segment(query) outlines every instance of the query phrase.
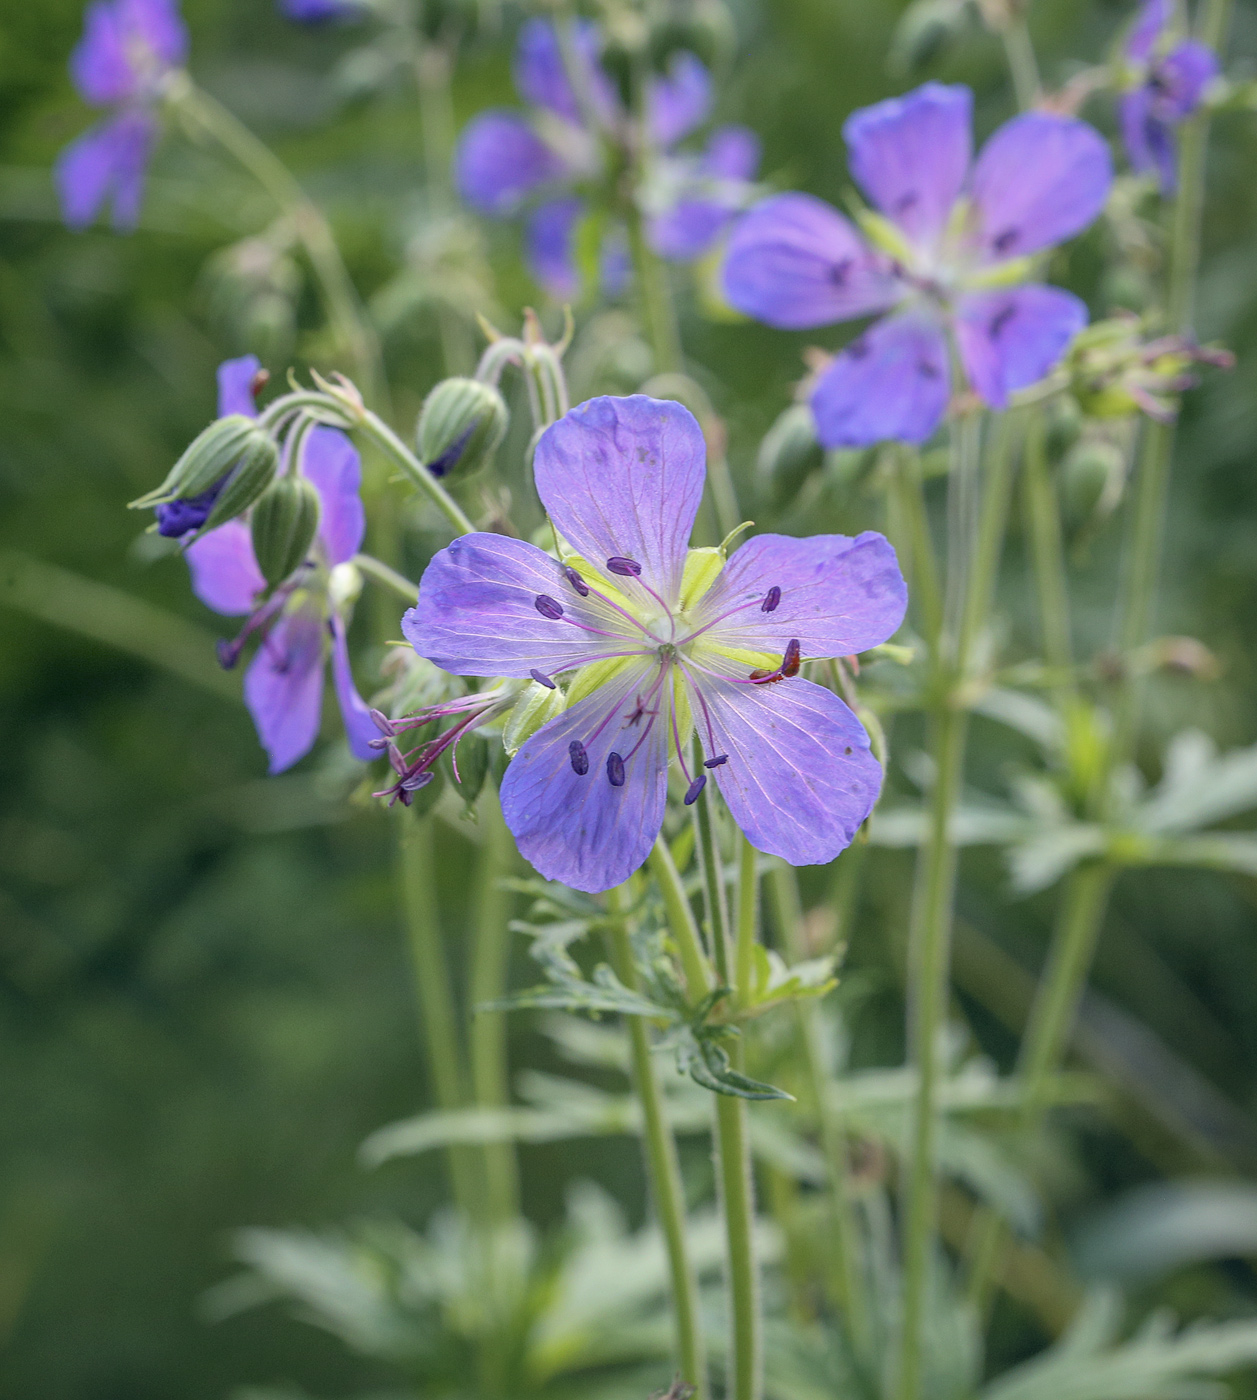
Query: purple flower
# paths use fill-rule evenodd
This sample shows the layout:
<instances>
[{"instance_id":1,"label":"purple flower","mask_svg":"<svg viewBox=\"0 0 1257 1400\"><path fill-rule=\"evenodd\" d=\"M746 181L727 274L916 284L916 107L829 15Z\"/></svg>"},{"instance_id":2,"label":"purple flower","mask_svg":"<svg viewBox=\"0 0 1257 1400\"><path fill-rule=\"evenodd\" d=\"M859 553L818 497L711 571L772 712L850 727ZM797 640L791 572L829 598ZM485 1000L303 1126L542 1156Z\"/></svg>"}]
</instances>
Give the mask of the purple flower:
<instances>
[{"instance_id":1,"label":"purple flower","mask_svg":"<svg viewBox=\"0 0 1257 1400\"><path fill-rule=\"evenodd\" d=\"M68 145L59 156L54 173L66 224L76 230L88 227L106 206L111 206L113 227L121 232L135 228L138 220L147 163L159 130L153 111L170 71L185 62L188 37L175 0L96 0L86 11L84 33L70 60L71 76L81 96L93 106L111 109L111 115Z\"/></svg>"},{"instance_id":2,"label":"purple flower","mask_svg":"<svg viewBox=\"0 0 1257 1400\"><path fill-rule=\"evenodd\" d=\"M555 298L571 299L580 289L576 244L577 230L588 208L576 189L605 177L607 145L627 151L633 140L628 117L613 85L598 61L598 29L590 21L577 21L572 30L580 99L570 80L554 25L549 19L533 18L521 27L514 68L515 86L531 111L493 110L477 115L462 133L455 156L455 182L466 204L497 220L525 216L525 255L535 279ZM675 55L666 75L651 77L646 95L649 156L641 198L651 245L664 257L689 260L705 252L747 201L758 158L758 145L751 132L731 126L715 131L702 154L677 151L676 146L706 121L711 105L711 79L699 59L684 51ZM624 261L614 245L623 245L623 231L612 225L601 254L603 289L615 293L615 269Z\"/></svg>"},{"instance_id":3,"label":"purple flower","mask_svg":"<svg viewBox=\"0 0 1257 1400\"><path fill-rule=\"evenodd\" d=\"M1018 116L997 130L972 162L971 91L930 83L909 94L852 113L845 126L851 173L877 211L864 220L869 240L832 207L806 194L784 194L764 200L741 219L731 235L724 270L724 293L735 308L774 327L799 330L891 311L837 355L816 384L811 401L820 440L827 447L864 446L886 438L921 443L939 426L951 395L949 333L970 384L991 408L1005 409L1010 394L1046 375L1087 320L1085 305L1064 290L1023 281L1032 268L1028 259L1081 231L1101 212L1112 180L1108 146L1090 126L1076 119L1035 111Z\"/></svg>"},{"instance_id":4,"label":"purple flower","mask_svg":"<svg viewBox=\"0 0 1257 1400\"><path fill-rule=\"evenodd\" d=\"M403 631L418 653L455 674L530 679L549 689L569 673L565 708L526 741L509 766L502 787L503 812L522 852L544 876L592 893L616 885L641 865L662 827L671 757L676 758L689 803L713 776L736 820L756 847L798 864L828 861L848 844L876 798L882 776L861 723L831 691L798 675L802 660L857 654L891 637L903 618L907 593L893 551L882 536L757 536L724 563L718 550L686 550L704 486L706 446L695 418L680 404L636 397L590 399L545 432L534 457L537 489L565 549L561 560L524 541L483 532L462 537L436 555L423 576L418 604L403 619ZM705 758L695 771L688 758L690 733L696 732Z\"/></svg>"},{"instance_id":5,"label":"purple flower","mask_svg":"<svg viewBox=\"0 0 1257 1400\"><path fill-rule=\"evenodd\" d=\"M1198 107L1205 91L1220 71L1217 59L1210 47L1197 40L1173 41L1173 0L1145 0L1123 50L1133 85L1120 97L1119 120L1130 165L1138 173L1157 173L1163 195L1171 194L1176 186L1176 127Z\"/></svg>"},{"instance_id":6,"label":"purple flower","mask_svg":"<svg viewBox=\"0 0 1257 1400\"><path fill-rule=\"evenodd\" d=\"M287 18L303 23L321 23L329 21L353 18L361 14L363 7L361 0L279 0L279 8Z\"/></svg>"},{"instance_id":7,"label":"purple flower","mask_svg":"<svg viewBox=\"0 0 1257 1400\"><path fill-rule=\"evenodd\" d=\"M249 639L258 637L260 646L244 677L245 698L274 775L286 770L308 752L317 737L321 716L325 665L330 652L334 684L352 753L364 762L377 756L371 744L378 732L352 680L346 637L347 611L358 583L351 561L361 545L366 522L359 494L361 467L357 451L345 435L334 429L318 426L305 437L301 469L320 494L321 517L311 562L269 594L254 555L248 524L235 518L198 539L185 550L197 598L222 615L247 617L237 640L220 645L220 661L234 666ZM250 356L223 364L219 371L219 413L255 413L250 388L260 364Z\"/></svg>"}]
</instances>

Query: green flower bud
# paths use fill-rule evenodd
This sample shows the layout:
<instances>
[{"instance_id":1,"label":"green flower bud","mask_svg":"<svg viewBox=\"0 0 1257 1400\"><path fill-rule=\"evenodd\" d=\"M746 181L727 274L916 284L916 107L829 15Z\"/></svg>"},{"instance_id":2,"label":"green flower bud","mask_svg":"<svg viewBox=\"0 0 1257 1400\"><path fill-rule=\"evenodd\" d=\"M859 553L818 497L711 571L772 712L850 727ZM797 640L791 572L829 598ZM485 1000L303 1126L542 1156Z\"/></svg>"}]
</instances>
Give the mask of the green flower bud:
<instances>
[{"instance_id":1,"label":"green flower bud","mask_svg":"<svg viewBox=\"0 0 1257 1400\"><path fill-rule=\"evenodd\" d=\"M253 549L261 572L271 586L277 585L299 568L305 560L318 528L321 507L318 492L310 481L301 476L283 475L271 482L254 504L250 523Z\"/></svg>"},{"instance_id":2,"label":"green flower bud","mask_svg":"<svg viewBox=\"0 0 1257 1400\"><path fill-rule=\"evenodd\" d=\"M1124 453L1112 442L1083 440L1072 449L1062 464L1062 511L1071 530L1078 530L1098 515L1105 516L1110 513L1120 493L1125 470Z\"/></svg>"},{"instance_id":3,"label":"green flower bud","mask_svg":"<svg viewBox=\"0 0 1257 1400\"><path fill-rule=\"evenodd\" d=\"M788 408L778 417L761 442L757 463L759 475L778 498L793 495L812 472L819 469L823 462L823 451L816 439L815 426L810 408L805 404L795 404Z\"/></svg>"},{"instance_id":4,"label":"green flower bud","mask_svg":"<svg viewBox=\"0 0 1257 1400\"><path fill-rule=\"evenodd\" d=\"M1066 395L1054 401L1047 414L1045 444L1049 459L1055 462L1062 460L1078 440L1082 430L1082 415L1077 402L1072 396Z\"/></svg>"},{"instance_id":5,"label":"green flower bud","mask_svg":"<svg viewBox=\"0 0 1257 1400\"><path fill-rule=\"evenodd\" d=\"M487 462L505 435L509 419L507 407L499 391L491 385L470 378L451 378L438 383L425 400L417 425L417 445L419 458L434 476L442 477L456 471L464 477Z\"/></svg>"},{"instance_id":6,"label":"green flower bud","mask_svg":"<svg viewBox=\"0 0 1257 1400\"><path fill-rule=\"evenodd\" d=\"M277 444L269 434L256 426L232 472L225 482L200 532L202 534L244 513L262 494L274 479L279 467L279 452Z\"/></svg>"},{"instance_id":7,"label":"green flower bud","mask_svg":"<svg viewBox=\"0 0 1257 1400\"><path fill-rule=\"evenodd\" d=\"M257 450L257 439L271 440L252 418L237 413L216 420L200 433L178 460L160 487L130 503L130 508L146 508L178 500L201 496L222 481L236 465Z\"/></svg>"}]
</instances>

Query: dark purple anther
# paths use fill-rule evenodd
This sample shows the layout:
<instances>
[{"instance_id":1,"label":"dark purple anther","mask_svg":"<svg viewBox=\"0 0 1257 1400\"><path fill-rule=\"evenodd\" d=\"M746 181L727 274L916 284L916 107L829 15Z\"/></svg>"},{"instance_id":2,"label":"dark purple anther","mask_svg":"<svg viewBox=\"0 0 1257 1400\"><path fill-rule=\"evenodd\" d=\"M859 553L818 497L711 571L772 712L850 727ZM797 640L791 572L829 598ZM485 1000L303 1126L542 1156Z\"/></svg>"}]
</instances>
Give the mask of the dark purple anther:
<instances>
[{"instance_id":1,"label":"dark purple anther","mask_svg":"<svg viewBox=\"0 0 1257 1400\"><path fill-rule=\"evenodd\" d=\"M722 754L704 761L704 768L713 769L728 762L728 754Z\"/></svg>"},{"instance_id":2,"label":"dark purple anther","mask_svg":"<svg viewBox=\"0 0 1257 1400\"><path fill-rule=\"evenodd\" d=\"M578 740L572 740L569 745L569 758L574 772L579 776L585 776L589 769L589 762L587 753L583 744Z\"/></svg>"},{"instance_id":3,"label":"dark purple anther","mask_svg":"<svg viewBox=\"0 0 1257 1400\"><path fill-rule=\"evenodd\" d=\"M373 708L369 712L370 718L383 735L392 737L396 734L396 729L392 721L378 709Z\"/></svg>"},{"instance_id":4,"label":"dark purple anther","mask_svg":"<svg viewBox=\"0 0 1257 1400\"><path fill-rule=\"evenodd\" d=\"M641 564L629 558L618 556L613 556L606 561L606 567L611 573L622 576L638 577L642 571Z\"/></svg>"},{"instance_id":5,"label":"dark purple anther","mask_svg":"<svg viewBox=\"0 0 1257 1400\"><path fill-rule=\"evenodd\" d=\"M564 566L564 572L570 584L581 597L589 596L589 588L578 571L570 566Z\"/></svg>"},{"instance_id":6,"label":"dark purple anther","mask_svg":"<svg viewBox=\"0 0 1257 1400\"><path fill-rule=\"evenodd\" d=\"M705 787L707 780L705 775L698 775L690 785L684 797L684 805L688 806L693 804L697 799Z\"/></svg>"},{"instance_id":7,"label":"dark purple anther","mask_svg":"<svg viewBox=\"0 0 1257 1400\"><path fill-rule=\"evenodd\" d=\"M781 600L782 592L781 587L773 585L768 591L761 605L761 610L765 613L771 613L777 608Z\"/></svg>"},{"instance_id":8,"label":"dark purple anther","mask_svg":"<svg viewBox=\"0 0 1257 1400\"><path fill-rule=\"evenodd\" d=\"M621 755L613 751L607 756L606 768L608 781L614 787L623 787L626 778L624 761Z\"/></svg>"},{"instance_id":9,"label":"dark purple anther","mask_svg":"<svg viewBox=\"0 0 1257 1400\"><path fill-rule=\"evenodd\" d=\"M801 659L800 643L798 639L791 639L788 643L784 653L780 673L784 677L794 677L800 669Z\"/></svg>"},{"instance_id":10,"label":"dark purple anther","mask_svg":"<svg viewBox=\"0 0 1257 1400\"><path fill-rule=\"evenodd\" d=\"M388 749L390 742L389 738L382 736L381 737L367 741L368 748L382 752Z\"/></svg>"},{"instance_id":11,"label":"dark purple anther","mask_svg":"<svg viewBox=\"0 0 1257 1400\"><path fill-rule=\"evenodd\" d=\"M547 689L552 690L556 689L555 683L547 676L538 669L534 668L529 671L532 679Z\"/></svg>"},{"instance_id":12,"label":"dark purple anther","mask_svg":"<svg viewBox=\"0 0 1257 1400\"><path fill-rule=\"evenodd\" d=\"M540 614L549 620L560 620L564 615L564 609L557 601L548 595L537 595L535 602L535 607Z\"/></svg>"}]
</instances>

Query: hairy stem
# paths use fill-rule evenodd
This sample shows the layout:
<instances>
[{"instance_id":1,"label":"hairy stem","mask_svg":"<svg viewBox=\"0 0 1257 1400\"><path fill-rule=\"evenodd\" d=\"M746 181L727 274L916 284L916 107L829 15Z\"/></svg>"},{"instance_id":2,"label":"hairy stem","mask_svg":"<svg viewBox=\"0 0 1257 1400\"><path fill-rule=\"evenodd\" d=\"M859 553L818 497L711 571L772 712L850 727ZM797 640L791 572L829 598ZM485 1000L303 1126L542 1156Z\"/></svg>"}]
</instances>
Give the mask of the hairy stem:
<instances>
[{"instance_id":1,"label":"hairy stem","mask_svg":"<svg viewBox=\"0 0 1257 1400\"><path fill-rule=\"evenodd\" d=\"M663 834L656 838L649 860L650 868L660 889L670 930L680 958L690 1001L697 1003L712 987L711 970L702 946L701 936L682 882Z\"/></svg>"},{"instance_id":2,"label":"hairy stem","mask_svg":"<svg viewBox=\"0 0 1257 1400\"><path fill-rule=\"evenodd\" d=\"M432 474L419 461L387 424L374 413L367 411L358 425L359 429L401 470L410 482L436 506L459 534L472 533L475 529L474 524Z\"/></svg>"}]
</instances>

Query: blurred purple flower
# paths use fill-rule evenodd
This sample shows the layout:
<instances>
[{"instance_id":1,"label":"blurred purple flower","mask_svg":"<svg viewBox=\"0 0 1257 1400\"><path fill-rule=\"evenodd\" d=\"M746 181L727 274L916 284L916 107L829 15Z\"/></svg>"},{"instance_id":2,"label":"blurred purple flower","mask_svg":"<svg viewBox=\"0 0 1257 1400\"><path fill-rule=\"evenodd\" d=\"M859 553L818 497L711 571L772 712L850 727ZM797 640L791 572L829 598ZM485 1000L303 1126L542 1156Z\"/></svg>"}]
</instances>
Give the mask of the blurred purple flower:
<instances>
[{"instance_id":1,"label":"blurred purple flower","mask_svg":"<svg viewBox=\"0 0 1257 1400\"><path fill-rule=\"evenodd\" d=\"M578 21L572 31L579 97L569 78L554 25L549 19L533 18L521 27L514 67L515 87L532 111L493 110L477 115L462 133L455 156L455 182L467 205L498 220L525 215L525 255L534 277L553 297L571 299L581 285L575 238L588 206L576 190L604 174L606 145L630 146L629 118L612 83L598 62L598 29L590 21ZM650 243L663 256L684 261L704 254L748 198L759 155L755 136L741 127L718 128L701 154L674 149L708 119L711 103L710 75L700 61L688 52L675 54L666 75L651 77L646 96L649 147L645 187L640 193ZM601 257L604 290L615 293L609 281L624 257L604 247ZM612 226L605 240L623 244L623 232Z\"/></svg>"},{"instance_id":2,"label":"blurred purple flower","mask_svg":"<svg viewBox=\"0 0 1257 1400\"><path fill-rule=\"evenodd\" d=\"M364 5L361 0L278 0L280 10L288 18L301 23L319 23L336 20L355 18L363 13Z\"/></svg>"},{"instance_id":3,"label":"blurred purple flower","mask_svg":"<svg viewBox=\"0 0 1257 1400\"><path fill-rule=\"evenodd\" d=\"M220 644L220 661L234 667L251 637L260 643L244 678L245 699L274 775L287 769L307 753L317 737L321 716L325 665L330 653L335 688L352 753L365 762L377 757L371 743L379 734L352 679L346 636L349 596L356 591L356 578L350 562L362 543L366 521L359 493L361 466L357 451L345 435L328 427L316 427L304 438L302 469L322 499L320 524L310 562L269 594L254 555L248 524L235 518L196 540L185 551L196 597L222 615L247 617L241 633L233 642ZM255 413L250 389L260 365L255 356L225 362L219 369L219 414Z\"/></svg>"},{"instance_id":4,"label":"blurred purple flower","mask_svg":"<svg viewBox=\"0 0 1257 1400\"><path fill-rule=\"evenodd\" d=\"M83 36L70 58L70 73L80 95L91 105L111 109L111 115L79 137L61 152L54 173L66 225L75 230L87 228L107 205L111 206L113 227L129 232L138 222L147 164L159 130L154 111L169 72L185 63L188 36L175 0L96 0L86 10Z\"/></svg>"},{"instance_id":5,"label":"blurred purple flower","mask_svg":"<svg viewBox=\"0 0 1257 1400\"><path fill-rule=\"evenodd\" d=\"M818 379L811 401L821 443L828 447L864 446L885 439L922 443L939 427L951 394L949 331L969 383L990 407L1003 410L1011 394L1048 374L1088 317L1082 301L1062 289L1023 281L1033 267L1027 259L1080 232L1101 212L1111 185L1111 159L1105 142L1089 125L1072 118L1030 111L999 128L972 162L971 91L929 83L911 93L854 112L845 125L851 173L878 212L865 220L870 242L834 208L808 195L793 193L768 198L739 220L730 238L723 276L725 293L733 307L774 327L801 330L893 310L839 353Z\"/></svg>"},{"instance_id":6,"label":"blurred purple flower","mask_svg":"<svg viewBox=\"0 0 1257 1400\"><path fill-rule=\"evenodd\" d=\"M696 419L680 404L638 397L590 399L545 432L534 458L538 493L569 552L561 562L528 542L484 532L460 537L435 557L423 576L418 604L403 618L403 631L418 653L456 675L528 678L551 690L560 674L573 673L564 710L525 742L508 767L501 791L504 816L523 854L545 876L593 893L621 883L644 862L663 822L670 759L675 755L692 803L712 773L735 819L756 847L798 864L827 862L848 844L877 797L882 774L862 724L833 692L798 676L801 660L857 654L890 638L903 618L907 592L892 549L881 535L752 538L723 565L717 551L686 549L704 487L706 447ZM686 754L695 728L706 757L693 773Z\"/></svg>"},{"instance_id":7,"label":"blurred purple flower","mask_svg":"<svg viewBox=\"0 0 1257 1400\"><path fill-rule=\"evenodd\" d=\"M1119 103L1119 121L1130 165L1137 173L1156 173L1163 195L1172 194L1176 185L1176 127L1198 107L1206 89L1220 71L1216 56L1208 46L1197 40L1173 40L1173 0L1146 0L1123 49L1134 86L1124 93Z\"/></svg>"}]
</instances>

